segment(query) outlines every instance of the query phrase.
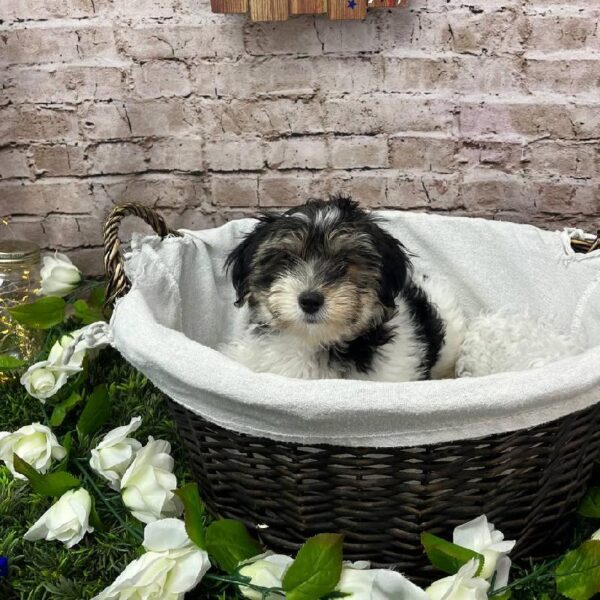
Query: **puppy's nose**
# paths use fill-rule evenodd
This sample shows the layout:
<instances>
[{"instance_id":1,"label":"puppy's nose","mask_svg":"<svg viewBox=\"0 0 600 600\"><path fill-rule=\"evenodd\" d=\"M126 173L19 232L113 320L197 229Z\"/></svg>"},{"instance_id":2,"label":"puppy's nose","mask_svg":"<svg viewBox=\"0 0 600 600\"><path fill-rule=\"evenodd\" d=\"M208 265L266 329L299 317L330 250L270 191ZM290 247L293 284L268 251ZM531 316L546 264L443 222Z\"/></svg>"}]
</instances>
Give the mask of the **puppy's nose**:
<instances>
[{"instance_id":1,"label":"puppy's nose","mask_svg":"<svg viewBox=\"0 0 600 600\"><path fill-rule=\"evenodd\" d=\"M299 304L303 311L308 314L314 314L321 308L324 303L324 297L322 293L314 291L307 291L300 294L298 298Z\"/></svg>"}]
</instances>

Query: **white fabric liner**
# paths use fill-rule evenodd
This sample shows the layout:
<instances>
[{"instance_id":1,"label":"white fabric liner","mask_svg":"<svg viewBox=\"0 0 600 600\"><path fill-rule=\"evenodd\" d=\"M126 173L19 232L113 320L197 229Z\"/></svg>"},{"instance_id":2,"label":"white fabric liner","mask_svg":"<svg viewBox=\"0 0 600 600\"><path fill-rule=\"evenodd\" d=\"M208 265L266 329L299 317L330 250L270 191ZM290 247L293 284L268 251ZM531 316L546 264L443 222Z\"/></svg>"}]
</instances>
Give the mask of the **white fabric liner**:
<instances>
[{"instance_id":1,"label":"white fabric liner","mask_svg":"<svg viewBox=\"0 0 600 600\"><path fill-rule=\"evenodd\" d=\"M383 383L347 380L297 380L269 374L256 374L215 350L238 334L244 322L244 311L233 307L234 291L223 270L224 256L255 223L250 218L231 222L219 228L199 232L183 231L183 238L136 238L125 265L133 283L131 291L117 303L111 323L113 346L160 389L178 403L215 424L242 433L293 443L380 447L417 446L477 437L535 426L585 408L600 400L600 250L587 255L573 253L569 243L570 236L581 236L581 231L547 232L530 226L468 218L383 211L384 225L415 254L415 266L433 276L445 276L453 284L467 316L512 307L552 319L563 332L579 335L587 350L582 354L534 370L499 374L481 378L401 383Z\"/></svg>"}]
</instances>

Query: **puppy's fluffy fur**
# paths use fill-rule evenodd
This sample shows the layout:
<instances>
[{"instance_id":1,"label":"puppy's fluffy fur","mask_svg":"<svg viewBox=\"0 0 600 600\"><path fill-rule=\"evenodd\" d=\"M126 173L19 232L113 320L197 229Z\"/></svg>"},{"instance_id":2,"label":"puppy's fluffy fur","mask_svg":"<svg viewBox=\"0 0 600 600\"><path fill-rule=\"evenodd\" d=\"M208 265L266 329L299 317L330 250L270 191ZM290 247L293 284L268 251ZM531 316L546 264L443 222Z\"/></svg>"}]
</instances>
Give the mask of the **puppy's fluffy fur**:
<instances>
[{"instance_id":1,"label":"puppy's fluffy fur","mask_svg":"<svg viewBox=\"0 0 600 600\"><path fill-rule=\"evenodd\" d=\"M245 334L224 349L225 353L256 372L269 372L297 378L348 378L398 382L453 376L458 351L463 338L464 320L452 293L442 284L414 274L409 254L402 244L378 225L376 217L359 208L358 204L347 198L337 197L328 202L315 200L280 215L268 214L261 216L255 228L229 255L227 263L237 295L237 305L249 304L250 323Z\"/></svg>"},{"instance_id":2,"label":"puppy's fluffy fur","mask_svg":"<svg viewBox=\"0 0 600 600\"><path fill-rule=\"evenodd\" d=\"M560 332L560 327L549 317L536 317L528 313L509 308L493 313L485 313L474 318L469 322L457 361L457 376L462 377L480 377L493 374L537 368L569 356L574 356L584 351L584 345L581 340L574 336Z\"/></svg>"}]
</instances>

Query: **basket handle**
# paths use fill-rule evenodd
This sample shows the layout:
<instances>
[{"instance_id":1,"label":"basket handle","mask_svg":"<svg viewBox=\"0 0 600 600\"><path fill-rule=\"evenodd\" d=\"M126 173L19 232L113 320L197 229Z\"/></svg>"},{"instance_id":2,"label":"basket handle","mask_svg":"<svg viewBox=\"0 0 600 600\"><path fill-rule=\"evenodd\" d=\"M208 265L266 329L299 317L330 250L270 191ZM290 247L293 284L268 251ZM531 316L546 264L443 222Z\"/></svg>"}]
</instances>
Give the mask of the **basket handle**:
<instances>
[{"instance_id":1,"label":"basket handle","mask_svg":"<svg viewBox=\"0 0 600 600\"><path fill-rule=\"evenodd\" d=\"M600 230L598 230L597 235L595 240L578 240L574 239L570 241L573 249L581 253L587 254L600 249Z\"/></svg>"},{"instance_id":2,"label":"basket handle","mask_svg":"<svg viewBox=\"0 0 600 600\"><path fill-rule=\"evenodd\" d=\"M121 242L118 235L121 222L126 216L137 216L143 220L162 238L171 235L180 237L180 233L170 228L163 217L153 209L138 203L127 203L113 208L104 224L104 261L107 280L106 297L106 307L110 306L130 289L130 283L125 274L124 267L124 260L121 248Z\"/></svg>"}]
</instances>

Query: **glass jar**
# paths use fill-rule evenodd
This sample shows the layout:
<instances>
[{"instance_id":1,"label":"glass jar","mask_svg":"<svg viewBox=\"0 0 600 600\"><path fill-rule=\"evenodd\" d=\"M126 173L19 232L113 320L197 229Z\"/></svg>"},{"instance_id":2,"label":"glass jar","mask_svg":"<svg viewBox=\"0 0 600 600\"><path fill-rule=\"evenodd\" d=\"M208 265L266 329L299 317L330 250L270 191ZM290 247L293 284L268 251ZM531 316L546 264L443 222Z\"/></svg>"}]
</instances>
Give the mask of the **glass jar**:
<instances>
[{"instance_id":1,"label":"glass jar","mask_svg":"<svg viewBox=\"0 0 600 600\"><path fill-rule=\"evenodd\" d=\"M36 298L41 286L40 272L40 249L36 244L22 240L0 240L0 354L7 354L16 358L30 361L35 353L39 350L41 339L38 332L29 331L11 318L8 309L20 304L33 302ZM0 372L0 383L10 378L7 372Z\"/></svg>"}]
</instances>

